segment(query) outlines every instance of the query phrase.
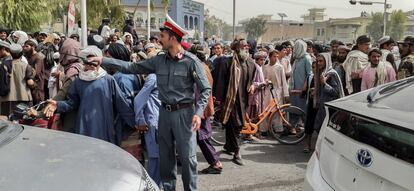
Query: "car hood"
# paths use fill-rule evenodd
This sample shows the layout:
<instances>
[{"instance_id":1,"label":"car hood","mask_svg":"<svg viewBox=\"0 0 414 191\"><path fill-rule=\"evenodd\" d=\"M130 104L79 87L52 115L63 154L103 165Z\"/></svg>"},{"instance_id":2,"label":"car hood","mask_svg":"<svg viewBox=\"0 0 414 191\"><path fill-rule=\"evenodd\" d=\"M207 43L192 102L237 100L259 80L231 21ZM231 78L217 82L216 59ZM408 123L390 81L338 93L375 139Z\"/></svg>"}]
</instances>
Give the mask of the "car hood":
<instances>
[{"instance_id":1,"label":"car hood","mask_svg":"<svg viewBox=\"0 0 414 191\"><path fill-rule=\"evenodd\" d=\"M7 190L11 191L24 190L40 190L44 191L53 190L67 191L79 190L91 191L96 190L102 191L133 190L135 191L140 190L146 176L146 173L138 161L129 154L115 145L96 139L84 136L51 130L32 127L28 126L23 126L24 130L13 139L6 144L0 145L0 190Z\"/></svg>"}]
</instances>

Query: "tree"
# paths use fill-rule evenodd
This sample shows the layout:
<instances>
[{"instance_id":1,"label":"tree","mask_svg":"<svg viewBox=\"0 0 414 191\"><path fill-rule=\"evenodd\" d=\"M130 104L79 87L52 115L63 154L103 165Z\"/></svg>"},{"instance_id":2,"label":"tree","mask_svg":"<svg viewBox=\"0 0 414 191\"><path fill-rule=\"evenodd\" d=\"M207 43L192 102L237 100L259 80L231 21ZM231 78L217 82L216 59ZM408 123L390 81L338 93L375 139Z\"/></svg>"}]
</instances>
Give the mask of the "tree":
<instances>
[{"instance_id":1,"label":"tree","mask_svg":"<svg viewBox=\"0 0 414 191\"><path fill-rule=\"evenodd\" d=\"M88 0L87 3L87 20L88 28L90 28L97 29L100 25L103 18L109 18L111 22L110 24L111 26L119 29L123 27L124 23L125 16L125 12L120 4L120 0ZM77 8L76 15L80 15L80 10L78 9ZM76 20L80 22L80 17L77 17Z\"/></svg>"},{"instance_id":2,"label":"tree","mask_svg":"<svg viewBox=\"0 0 414 191\"><path fill-rule=\"evenodd\" d=\"M390 25L390 30L388 30L390 34L391 37L396 40L401 40L404 34L405 30L406 29L404 24L405 24L407 20L407 16L405 14L402 10L394 10L391 15L390 22L389 27Z\"/></svg>"},{"instance_id":3,"label":"tree","mask_svg":"<svg viewBox=\"0 0 414 191\"><path fill-rule=\"evenodd\" d=\"M207 9L205 10L204 19L204 36L206 37L210 37L214 35L225 40L231 40L232 36L232 27L222 20L221 19L214 16L211 16L209 10Z\"/></svg>"},{"instance_id":4,"label":"tree","mask_svg":"<svg viewBox=\"0 0 414 191\"><path fill-rule=\"evenodd\" d=\"M69 4L71 0L48 0L49 4L50 13L51 15L49 18L49 22L54 23L59 19L63 19L63 15L66 14L67 14Z\"/></svg>"},{"instance_id":5,"label":"tree","mask_svg":"<svg viewBox=\"0 0 414 191\"><path fill-rule=\"evenodd\" d=\"M399 11L394 11L392 12L390 17L390 21L387 22L386 33L386 34L391 36L392 38L396 40L400 40L402 38L405 31L405 25L404 25L407 19L406 15L405 14L402 10L397 10ZM379 40L382 37L383 33L384 20L383 19L383 13L379 12L375 13L372 13L372 19L371 23L367 26L367 31L375 41Z\"/></svg>"},{"instance_id":6,"label":"tree","mask_svg":"<svg viewBox=\"0 0 414 191\"><path fill-rule=\"evenodd\" d=\"M263 35L266 31L267 30L265 26L266 24L266 20L259 18L253 18L249 20L249 21L244 27L245 31L248 35L248 39L254 39L256 40Z\"/></svg>"},{"instance_id":7,"label":"tree","mask_svg":"<svg viewBox=\"0 0 414 191\"><path fill-rule=\"evenodd\" d=\"M376 41L380 39L382 37L383 33L383 13L379 12L375 13L372 13L372 19L371 23L367 26L367 31L372 38Z\"/></svg>"},{"instance_id":8,"label":"tree","mask_svg":"<svg viewBox=\"0 0 414 191\"><path fill-rule=\"evenodd\" d=\"M47 0L2 0L0 3L0 25L13 29L18 30L28 31L32 32L40 30L40 25L47 22L50 15L49 11L50 7Z\"/></svg>"}]
</instances>

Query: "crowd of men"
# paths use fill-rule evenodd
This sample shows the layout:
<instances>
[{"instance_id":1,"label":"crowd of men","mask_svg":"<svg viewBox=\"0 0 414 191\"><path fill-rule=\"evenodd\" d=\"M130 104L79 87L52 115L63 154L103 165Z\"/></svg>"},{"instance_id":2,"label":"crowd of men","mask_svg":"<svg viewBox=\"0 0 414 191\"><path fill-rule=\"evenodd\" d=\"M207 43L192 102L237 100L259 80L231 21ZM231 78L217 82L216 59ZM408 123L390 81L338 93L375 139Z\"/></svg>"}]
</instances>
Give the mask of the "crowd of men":
<instances>
[{"instance_id":1,"label":"crowd of men","mask_svg":"<svg viewBox=\"0 0 414 191\"><path fill-rule=\"evenodd\" d=\"M127 20L122 32L109 29L109 19L103 19L98 31L89 30L87 47L81 47L79 34L74 34L67 38L63 34L39 32L32 34L0 28L0 114L10 116L18 103L34 105L47 100L47 104L40 115L51 118L58 130L80 134L104 140L122 147L138 159L143 160L138 140L143 139L148 158L147 170L156 183L166 190L175 190L177 160L181 161L184 190L197 190L197 173L220 174L223 169L219 156L209 140L212 132L210 117L215 116L224 125L226 140L223 152L234 156L232 162L238 165L244 165L240 149L240 132L246 120L246 112L251 119L257 117L272 100L271 90L280 104L289 103L300 108L308 114L303 126L307 135L304 152L312 150L311 135L320 129L325 116L324 103L399 79L403 79L414 75L414 37L409 36L399 43L386 35L375 43L369 36L364 35L357 38L353 47L333 39L328 46L301 39L275 44L260 44L237 36L229 47L218 42L211 44L194 42L190 45L182 39L186 31L169 19L165 22L158 37L151 37L150 41L141 40L133 28L131 20ZM196 149L197 143L210 166L198 172L197 168ZM267 136L265 130L261 129L257 137ZM220 113L214 113L214 107L221 107ZM287 130L292 134L298 133L296 128ZM270 90L269 83L273 83L274 89ZM255 139L252 135L244 139Z\"/></svg>"}]
</instances>

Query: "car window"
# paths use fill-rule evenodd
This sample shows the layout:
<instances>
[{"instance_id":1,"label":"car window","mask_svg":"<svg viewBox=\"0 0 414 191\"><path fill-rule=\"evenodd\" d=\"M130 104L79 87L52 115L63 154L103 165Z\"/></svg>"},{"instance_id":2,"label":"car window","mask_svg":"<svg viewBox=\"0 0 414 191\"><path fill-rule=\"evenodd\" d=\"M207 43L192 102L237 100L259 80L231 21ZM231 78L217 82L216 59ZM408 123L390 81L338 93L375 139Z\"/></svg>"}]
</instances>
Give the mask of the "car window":
<instances>
[{"instance_id":1,"label":"car window","mask_svg":"<svg viewBox=\"0 0 414 191\"><path fill-rule=\"evenodd\" d=\"M362 117L363 116L356 115L346 111L330 109L331 113L328 125L331 128L359 142L367 144L383 152L412 164L414 164L414 131L404 128L378 121Z\"/></svg>"}]
</instances>

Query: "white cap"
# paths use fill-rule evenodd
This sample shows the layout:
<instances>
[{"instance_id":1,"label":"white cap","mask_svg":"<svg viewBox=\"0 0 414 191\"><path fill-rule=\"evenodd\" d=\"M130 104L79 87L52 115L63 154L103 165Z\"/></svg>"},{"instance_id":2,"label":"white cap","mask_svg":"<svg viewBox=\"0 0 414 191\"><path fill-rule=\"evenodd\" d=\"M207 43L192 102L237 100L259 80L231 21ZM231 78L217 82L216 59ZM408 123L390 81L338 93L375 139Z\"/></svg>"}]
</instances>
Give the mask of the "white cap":
<instances>
[{"instance_id":1,"label":"white cap","mask_svg":"<svg viewBox=\"0 0 414 191\"><path fill-rule=\"evenodd\" d=\"M98 47L94 46L88 46L82 50L81 51L81 56L83 57L94 56L99 57L103 57L102 49L101 51Z\"/></svg>"}]
</instances>

